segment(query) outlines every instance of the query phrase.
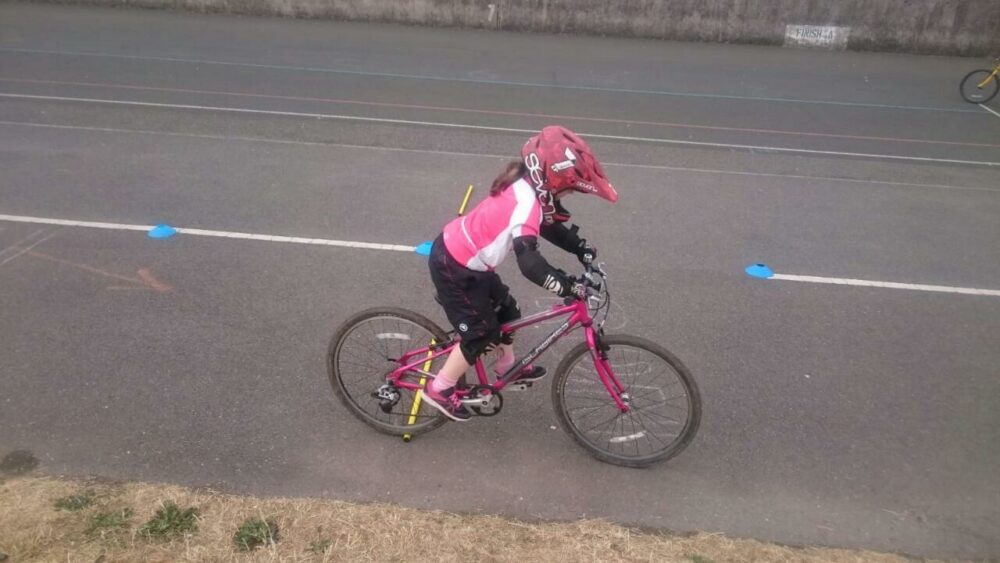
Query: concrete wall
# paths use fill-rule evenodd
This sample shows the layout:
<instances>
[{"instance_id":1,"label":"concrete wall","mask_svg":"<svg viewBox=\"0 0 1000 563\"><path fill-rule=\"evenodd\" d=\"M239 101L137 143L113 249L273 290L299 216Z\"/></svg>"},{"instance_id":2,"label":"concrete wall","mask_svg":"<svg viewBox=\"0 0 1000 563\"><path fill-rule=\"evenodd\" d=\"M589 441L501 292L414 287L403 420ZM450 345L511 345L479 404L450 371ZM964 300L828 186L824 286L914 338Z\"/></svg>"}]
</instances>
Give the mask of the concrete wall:
<instances>
[{"instance_id":1,"label":"concrete wall","mask_svg":"<svg viewBox=\"0 0 1000 563\"><path fill-rule=\"evenodd\" d=\"M284 16L535 31L584 33L682 40L782 44L787 24L831 25L851 27L847 48L863 50L878 50L971 55L1000 54L1000 0L62 0L74 3L185 9L203 11Z\"/></svg>"},{"instance_id":2,"label":"concrete wall","mask_svg":"<svg viewBox=\"0 0 1000 563\"><path fill-rule=\"evenodd\" d=\"M1000 53L1000 0L619 0L512 0L518 9L503 10L504 28L595 32L671 39L781 44L787 24L829 25L851 27L848 47L854 49L970 54Z\"/></svg>"}]
</instances>

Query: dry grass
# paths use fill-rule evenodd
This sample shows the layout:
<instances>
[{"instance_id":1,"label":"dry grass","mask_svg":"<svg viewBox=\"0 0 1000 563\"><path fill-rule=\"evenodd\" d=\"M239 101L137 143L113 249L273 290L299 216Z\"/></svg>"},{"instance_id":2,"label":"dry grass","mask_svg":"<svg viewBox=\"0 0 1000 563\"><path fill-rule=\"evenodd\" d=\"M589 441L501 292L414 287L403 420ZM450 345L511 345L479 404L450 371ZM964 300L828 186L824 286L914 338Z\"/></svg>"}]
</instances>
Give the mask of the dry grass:
<instances>
[{"instance_id":1,"label":"dry grass","mask_svg":"<svg viewBox=\"0 0 1000 563\"><path fill-rule=\"evenodd\" d=\"M0 552L8 554L10 562L39 561L102 561L170 562L177 561L468 561L657 561L695 561L902 562L901 557L873 552L815 548L801 549L707 534L681 537L642 533L600 521L531 524L490 516L466 516L383 505L308 499L264 499L142 483L110 484L29 476L0 481ZM197 531L169 541L151 539L139 530L167 500L182 508L198 508ZM273 519L280 529L279 543L247 553L238 553L232 539L238 527L249 518ZM117 533L98 537L84 532L96 514L133 509L129 524ZM93 504L77 512L55 510L55 500L89 489L95 492ZM432 541L441 535L447 542Z\"/></svg>"}]
</instances>

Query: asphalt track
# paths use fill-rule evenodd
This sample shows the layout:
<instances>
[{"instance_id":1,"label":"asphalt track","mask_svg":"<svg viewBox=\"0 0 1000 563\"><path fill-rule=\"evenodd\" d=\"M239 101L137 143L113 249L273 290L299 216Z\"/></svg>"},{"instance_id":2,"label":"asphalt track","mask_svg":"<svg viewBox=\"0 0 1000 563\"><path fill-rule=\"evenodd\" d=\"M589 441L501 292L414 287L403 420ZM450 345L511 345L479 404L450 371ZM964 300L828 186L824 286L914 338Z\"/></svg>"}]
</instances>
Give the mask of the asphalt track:
<instances>
[{"instance_id":1,"label":"asphalt track","mask_svg":"<svg viewBox=\"0 0 1000 563\"><path fill-rule=\"evenodd\" d=\"M651 528L715 531L789 543L868 547L929 556L1000 556L1000 345L1000 209L1000 115L960 101L956 81L982 60L414 28L387 26L6 4L0 7L0 200L0 353L0 452L30 450L45 471L174 482L271 495L311 495L540 519L602 518ZM53 224L49 219L177 227L408 247L428 239L454 214L468 183L483 189L530 132L555 121L587 135L623 196L616 207L578 197L568 205L609 266L617 300L611 327L657 340L685 361L702 387L705 413L698 439L679 458L644 471L596 463L558 428L545 387L509 397L502 416L446 427L408 443L375 433L352 417L331 395L324 370L325 341L349 314L376 305L407 306L445 322L431 297L424 259L406 251L187 235L155 242L139 231ZM764 261L780 274L904 284L878 287L750 278L743 268ZM553 302L506 263L501 271L526 310ZM907 289L906 284L987 290L979 295ZM549 248L550 259L570 269L573 260Z\"/></svg>"}]
</instances>

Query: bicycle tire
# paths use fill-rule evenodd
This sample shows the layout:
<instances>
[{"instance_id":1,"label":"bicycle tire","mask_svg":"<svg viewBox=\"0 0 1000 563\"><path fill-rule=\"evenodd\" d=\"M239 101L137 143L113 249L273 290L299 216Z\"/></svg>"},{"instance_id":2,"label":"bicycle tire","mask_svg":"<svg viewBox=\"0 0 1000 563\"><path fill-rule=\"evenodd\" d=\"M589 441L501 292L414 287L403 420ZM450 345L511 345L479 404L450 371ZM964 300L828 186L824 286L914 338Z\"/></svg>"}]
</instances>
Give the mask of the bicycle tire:
<instances>
[{"instance_id":1,"label":"bicycle tire","mask_svg":"<svg viewBox=\"0 0 1000 563\"><path fill-rule=\"evenodd\" d=\"M616 465L631 467L643 467L670 459L683 451L693 439L700 425L701 415L701 400L698 388L689 370L672 354L662 347L646 339L629 335L613 335L604 337L603 342L611 348L609 354L613 354L616 348L629 347L644 351L660 359L671 368L685 391L689 408L683 429L667 446L647 455L626 456L599 445L587 438L575 422L566 405L568 379L574 367L585 354L589 360L589 348L586 343L581 343L568 352L558 366L552 385L552 398L553 406L562 427L580 445L599 460ZM618 411L603 385L598 386L612 409ZM622 380L628 391L629 384Z\"/></svg>"},{"instance_id":2,"label":"bicycle tire","mask_svg":"<svg viewBox=\"0 0 1000 563\"><path fill-rule=\"evenodd\" d=\"M964 100L970 103L979 104L987 103L995 97L1000 89L1000 79L995 75L986 86L980 89L977 85L993 72L988 69L978 69L972 71L965 76L960 83L959 90L961 95Z\"/></svg>"},{"instance_id":3,"label":"bicycle tire","mask_svg":"<svg viewBox=\"0 0 1000 563\"><path fill-rule=\"evenodd\" d=\"M421 416L423 420L414 424L394 424L379 418L378 412L370 412L358 401L359 397L349 391L344 381L340 358L346 340L354 330L373 319L394 319L408 322L426 331L428 340L432 337L439 342L444 342L448 338L444 330L427 318L417 313L401 308L384 307L369 309L358 313L345 321L331 339L328 349L327 358L328 375L334 392L353 415L370 426L381 432L394 435L415 435L431 431L445 423L449 419L427 406L436 416L429 417ZM376 389L384 380L385 373L377 373L382 380L372 378L372 390ZM390 368L387 360L386 373L395 367L395 361ZM411 404L401 399L400 403ZM376 402L374 409L379 408Z\"/></svg>"}]
</instances>

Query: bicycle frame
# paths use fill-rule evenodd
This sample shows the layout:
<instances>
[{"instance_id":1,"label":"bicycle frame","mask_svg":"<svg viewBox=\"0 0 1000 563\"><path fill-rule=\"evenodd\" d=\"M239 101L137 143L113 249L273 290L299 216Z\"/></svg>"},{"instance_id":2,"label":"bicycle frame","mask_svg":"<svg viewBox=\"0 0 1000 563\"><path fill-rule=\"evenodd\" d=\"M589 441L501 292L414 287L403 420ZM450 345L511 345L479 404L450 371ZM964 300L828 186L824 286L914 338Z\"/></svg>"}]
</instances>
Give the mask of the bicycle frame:
<instances>
[{"instance_id":1,"label":"bicycle frame","mask_svg":"<svg viewBox=\"0 0 1000 563\"><path fill-rule=\"evenodd\" d=\"M530 364L562 337L580 325L584 328L586 341L598 375L620 412L627 412L630 408L623 396L625 389L612 371L599 342L600 334L594 327L586 299L578 299L566 304L553 306L550 310L537 313L501 326L501 334L509 334L526 327L562 316L568 317L563 323L513 365L507 372L490 382L481 358L477 359L475 368L479 384L498 392L512 382L521 369ZM425 364L451 352L460 341L457 337L448 342L427 346L409 351L396 361L400 365L385 378L398 387L416 391L421 388L420 384L403 380L404 376L409 373L432 379L436 376L420 368Z\"/></svg>"},{"instance_id":2,"label":"bicycle frame","mask_svg":"<svg viewBox=\"0 0 1000 563\"><path fill-rule=\"evenodd\" d=\"M977 85L977 88L984 88L988 84L990 80L994 79L1000 72L1000 59L995 64L990 73L986 78Z\"/></svg>"}]
</instances>

